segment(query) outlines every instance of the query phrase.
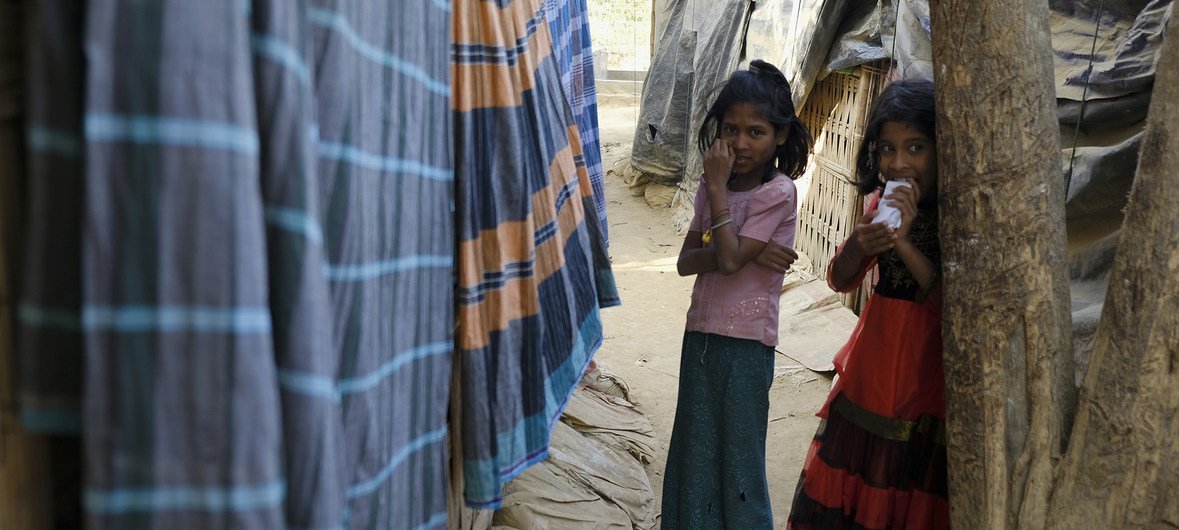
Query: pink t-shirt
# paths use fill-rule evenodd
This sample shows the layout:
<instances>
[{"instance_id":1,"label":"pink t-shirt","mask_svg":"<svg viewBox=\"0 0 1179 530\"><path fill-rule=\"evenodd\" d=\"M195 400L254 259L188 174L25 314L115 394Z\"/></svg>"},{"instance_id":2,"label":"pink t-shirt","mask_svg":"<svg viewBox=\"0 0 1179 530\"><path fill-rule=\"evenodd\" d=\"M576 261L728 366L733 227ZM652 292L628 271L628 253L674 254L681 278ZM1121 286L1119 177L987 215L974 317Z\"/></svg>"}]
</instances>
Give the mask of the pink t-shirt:
<instances>
[{"instance_id":1,"label":"pink t-shirt","mask_svg":"<svg viewBox=\"0 0 1179 530\"><path fill-rule=\"evenodd\" d=\"M756 340L769 346L776 346L778 341L779 299L784 275L758 265L751 261L729 277L716 272L699 274L694 285L686 326L686 330L718 334L735 338ZM794 181L779 173L769 182L749 191L728 193L730 214L738 235L765 242L772 241L784 246L793 247L796 233L797 202ZM709 196L702 185L695 199L695 214L688 230L705 232L712 224Z\"/></svg>"}]
</instances>

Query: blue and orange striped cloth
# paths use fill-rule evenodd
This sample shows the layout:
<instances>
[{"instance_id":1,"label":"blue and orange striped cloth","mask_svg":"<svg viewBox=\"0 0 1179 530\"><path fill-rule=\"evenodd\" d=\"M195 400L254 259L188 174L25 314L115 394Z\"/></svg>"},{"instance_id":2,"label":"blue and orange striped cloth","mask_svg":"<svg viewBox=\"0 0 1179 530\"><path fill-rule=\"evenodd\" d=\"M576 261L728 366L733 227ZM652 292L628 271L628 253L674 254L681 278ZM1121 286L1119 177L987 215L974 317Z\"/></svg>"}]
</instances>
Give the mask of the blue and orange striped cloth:
<instances>
[{"instance_id":1,"label":"blue and orange striped cloth","mask_svg":"<svg viewBox=\"0 0 1179 530\"><path fill-rule=\"evenodd\" d=\"M465 499L473 507L498 507L503 484L546 456L551 428L603 337L599 309L619 303L607 255L604 220L597 210L600 198L587 168L586 149L593 150L593 162L601 166L597 146L584 143L579 124L595 132L592 81L584 78L588 40L584 4L543 3L539 0L460 0L454 3L453 86L456 130L455 165L459 214L458 289L458 344L462 391L462 440ZM562 80L568 75L570 94Z\"/></svg>"},{"instance_id":2,"label":"blue and orange striped cloth","mask_svg":"<svg viewBox=\"0 0 1179 530\"><path fill-rule=\"evenodd\" d=\"M560 71L563 90L578 127L586 169L594 195L594 202L602 229L603 237L608 240L608 226L599 130L593 53L587 4L585 0L544 0L544 9L552 37L554 58Z\"/></svg>"},{"instance_id":3,"label":"blue and orange striped cloth","mask_svg":"<svg viewBox=\"0 0 1179 530\"><path fill-rule=\"evenodd\" d=\"M452 13L446 0L210 0L179 2L45 0L31 3L28 126L28 231L20 315L21 399L24 424L38 431L80 433L85 459L84 507L87 529L438 528L446 525L447 410L453 350L455 238L449 33Z\"/></svg>"}]
</instances>

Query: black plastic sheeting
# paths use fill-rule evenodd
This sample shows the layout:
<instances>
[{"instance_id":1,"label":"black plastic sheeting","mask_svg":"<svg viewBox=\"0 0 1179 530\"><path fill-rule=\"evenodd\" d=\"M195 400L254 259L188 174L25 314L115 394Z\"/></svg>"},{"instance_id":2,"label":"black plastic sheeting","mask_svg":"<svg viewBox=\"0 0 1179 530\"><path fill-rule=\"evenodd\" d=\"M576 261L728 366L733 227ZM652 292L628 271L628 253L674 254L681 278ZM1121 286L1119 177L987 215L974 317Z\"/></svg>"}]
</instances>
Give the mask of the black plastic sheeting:
<instances>
[{"instance_id":1,"label":"black plastic sheeting","mask_svg":"<svg viewBox=\"0 0 1179 530\"><path fill-rule=\"evenodd\" d=\"M680 184L688 207L702 169L702 160L694 139L707 103L719 83L750 60L760 58L778 65L791 81L799 107L817 82L833 71L886 58L894 59L898 76L933 78L928 0L767 0L761 3L742 0L656 0L657 46L644 89L632 153L632 166L656 181ZM1164 26L1172 17L1172 0L1049 0L1061 137L1062 178L1069 182L1066 203L1075 328L1082 362L1087 359L1087 343L1099 317L1129 189L1132 183L1154 76L1154 64Z\"/></svg>"}]
</instances>

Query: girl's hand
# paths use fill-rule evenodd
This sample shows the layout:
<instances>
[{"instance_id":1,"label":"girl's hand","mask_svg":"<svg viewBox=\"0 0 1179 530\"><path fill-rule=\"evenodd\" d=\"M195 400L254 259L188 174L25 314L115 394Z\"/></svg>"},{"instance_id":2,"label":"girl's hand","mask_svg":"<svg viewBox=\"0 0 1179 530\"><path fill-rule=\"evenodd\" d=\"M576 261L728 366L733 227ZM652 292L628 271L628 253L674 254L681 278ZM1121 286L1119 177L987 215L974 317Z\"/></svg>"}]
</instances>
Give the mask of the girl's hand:
<instances>
[{"instance_id":1,"label":"girl's hand","mask_svg":"<svg viewBox=\"0 0 1179 530\"><path fill-rule=\"evenodd\" d=\"M784 273L797 260L798 256L796 252L791 248L780 245L773 241L769 241L763 249L754 259L754 263L779 273Z\"/></svg>"},{"instance_id":2,"label":"girl's hand","mask_svg":"<svg viewBox=\"0 0 1179 530\"><path fill-rule=\"evenodd\" d=\"M911 187L898 186L895 190L883 199L889 200L893 206L897 208L901 213L902 219L901 225L897 229L895 234L898 239L902 239L907 238L910 228L917 214L917 207L920 197L920 189L917 180L908 180Z\"/></svg>"},{"instance_id":3,"label":"girl's hand","mask_svg":"<svg viewBox=\"0 0 1179 530\"><path fill-rule=\"evenodd\" d=\"M727 184L732 172L735 159L735 153L725 140L718 138L704 154L704 183L711 189L727 189Z\"/></svg>"},{"instance_id":4,"label":"girl's hand","mask_svg":"<svg viewBox=\"0 0 1179 530\"><path fill-rule=\"evenodd\" d=\"M877 211L873 210L864 214L857 222L843 252L852 252L851 256L855 257L857 261L875 255L894 247L896 235L889 229L885 223L872 223Z\"/></svg>"},{"instance_id":5,"label":"girl's hand","mask_svg":"<svg viewBox=\"0 0 1179 530\"><path fill-rule=\"evenodd\" d=\"M870 257L875 256L895 246L896 240L894 233L884 222L876 223L872 222L877 213L875 209L864 214L860 217L847 240L833 261L829 273L830 285L839 292L848 292L855 288L865 269L865 261Z\"/></svg>"}]
</instances>

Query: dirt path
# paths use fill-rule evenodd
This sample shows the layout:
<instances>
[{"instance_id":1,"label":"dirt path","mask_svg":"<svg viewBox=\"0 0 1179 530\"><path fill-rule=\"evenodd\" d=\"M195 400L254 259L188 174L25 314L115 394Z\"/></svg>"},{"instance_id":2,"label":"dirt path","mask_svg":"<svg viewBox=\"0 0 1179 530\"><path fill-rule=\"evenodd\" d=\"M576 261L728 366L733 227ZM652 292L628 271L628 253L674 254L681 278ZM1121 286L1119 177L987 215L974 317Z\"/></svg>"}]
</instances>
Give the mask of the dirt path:
<instances>
[{"instance_id":1,"label":"dirt path","mask_svg":"<svg viewBox=\"0 0 1179 530\"><path fill-rule=\"evenodd\" d=\"M607 175L606 186L610 248L623 306L604 310L605 343L595 358L601 366L625 379L639 408L652 419L660 444L653 462L646 468L657 497L661 494L666 448L673 424L677 392L680 346L693 278L680 278L674 268L682 238L672 230L671 210L653 210L642 197L633 196L619 175ZM769 432L767 447L767 468L776 528L783 528L806 450L819 421L814 414L827 395L831 377L804 369L793 360L779 354L771 397ZM598 109L605 167L608 171L620 158L628 157L637 119L636 107L606 107Z\"/></svg>"}]
</instances>

